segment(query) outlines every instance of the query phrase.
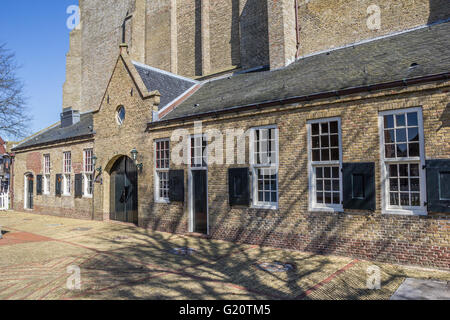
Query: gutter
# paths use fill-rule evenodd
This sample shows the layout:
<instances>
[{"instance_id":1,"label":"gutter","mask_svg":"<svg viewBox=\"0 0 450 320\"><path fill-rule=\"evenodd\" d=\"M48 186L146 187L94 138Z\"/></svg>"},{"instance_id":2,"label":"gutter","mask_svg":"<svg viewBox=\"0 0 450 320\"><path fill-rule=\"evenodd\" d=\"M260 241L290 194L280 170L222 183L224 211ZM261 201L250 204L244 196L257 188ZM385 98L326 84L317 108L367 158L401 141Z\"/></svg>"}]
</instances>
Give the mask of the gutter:
<instances>
[{"instance_id":1,"label":"gutter","mask_svg":"<svg viewBox=\"0 0 450 320\"><path fill-rule=\"evenodd\" d=\"M68 142L72 141L77 140L85 139L94 137L95 133L94 133L89 134L80 136L63 139L56 140L40 143L35 144L28 146L11 149L15 152L14 153L22 151L29 149L32 149L50 145L59 143Z\"/></svg>"},{"instance_id":2,"label":"gutter","mask_svg":"<svg viewBox=\"0 0 450 320\"><path fill-rule=\"evenodd\" d=\"M322 99L341 97L358 93L369 92L386 89L402 87L436 81L447 80L450 78L450 72L432 75L389 82L372 85L367 85L350 88L307 95L287 98L277 100L267 101L241 106L237 106L215 111L211 111L174 118L173 119L161 120L157 122L148 123L146 132L150 128L160 126L180 121L183 121L211 116L214 116L241 111L256 110L262 109L275 106L280 106Z\"/></svg>"}]
</instances>

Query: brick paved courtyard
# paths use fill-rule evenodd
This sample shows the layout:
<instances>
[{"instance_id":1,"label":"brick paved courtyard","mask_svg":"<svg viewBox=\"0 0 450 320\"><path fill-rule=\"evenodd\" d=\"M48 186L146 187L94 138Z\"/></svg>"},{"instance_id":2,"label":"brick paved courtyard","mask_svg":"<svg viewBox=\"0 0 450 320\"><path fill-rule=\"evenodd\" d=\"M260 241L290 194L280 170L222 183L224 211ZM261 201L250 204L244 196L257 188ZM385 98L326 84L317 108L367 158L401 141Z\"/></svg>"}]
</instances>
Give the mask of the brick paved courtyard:
<instances>
[{"instance_id":1,"label":"brick paved courtyard","mask_svg":"<svg viewBox=\"0 0 450 320\"><path fill-rule=\"evenodd\" d=\"M381 290L367 290L367 269L375 263L348 258L333 256L321 256L308 253L228 243L220 241L201 239L149 231L128 225L77 220L12 212L1 212L0 224L3 228L3 238L0 242L0 299L146 299L389 299L406 278L431 279L450 281L450 272L376 263L381 271ZM79 266L81 273L81 290L67 290L67 280L71 275L67 269L72 266ZM179 250L187 247L194 251Z\"/></svg>"}]
</instances>

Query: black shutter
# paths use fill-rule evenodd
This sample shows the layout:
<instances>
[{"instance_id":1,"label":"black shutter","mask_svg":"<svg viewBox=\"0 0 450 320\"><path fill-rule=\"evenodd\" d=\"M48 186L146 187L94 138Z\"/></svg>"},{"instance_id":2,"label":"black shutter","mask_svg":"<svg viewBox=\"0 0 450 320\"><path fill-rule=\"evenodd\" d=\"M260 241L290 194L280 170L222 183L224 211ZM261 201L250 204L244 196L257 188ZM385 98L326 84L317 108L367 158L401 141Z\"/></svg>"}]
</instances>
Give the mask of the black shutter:
<instances>
[{"instance_id":1,"label":"black shutter","mask_svg":"<svg viewBox=\"0 0 450 320\"><path fill-rule=\"evenodd\" d=\"M37 175L36 190L36 194L38 195L42 195L42 186L43 176L41 175Z\"/></svg>"},{"instance_id":2,"label":"black shutter","mask_svg":"<svg viewBox=\"0 0 450 320\"><path fill-rule=\"evenodd\" d=\"M62 176L60 173L56 175L55 188L55 194L56 196L60 196L61 194Z\"/></svg>"},{"instance_id":3,"label":"black shutter","mask_svg":"<svg viewBox=\"0 0 450 320\"><path fill-rule=\"evenodd\" d=\"M184 170L170 170L169 173L169 200L172 202L184 202Z\"/></svg>"},{"instance_id":4,"label":"black shutter","mask_svg":"<svg viewBox=\"0 0 450 320\"><path fill-rule=\"evenodd\" d=\"M229 193L229 202L230 206L240 205L245 206L250 206L249 176L249 168L231 168L228 173Z\"/></svg>"},{"instance_id":5,"label":"black shutter","mask_svg":"<svg viewBox=\"0 0 450 320\"><path fill-rule=\"evenodd\" d=\"M426 160L427 178L426 177L427 184L427 197L428 211L438 213L450 213L450 159L448 160Z\"/></svg>"},{"instance_id":6,"label":"black shutter","mask_svg":"<svg viewBox=\"0 0 450 320\"><path fill-rule=\"evenodd\" d=\"M344 209L349 209L368 210L375 211L376 207L375 180L375 163L343 163L343 205Z\"/></svg>"},{"instance_id":7,"label":"black shutter","mask_svg":"<svg viewBox=\"0 0 450 320\"><path fill-rule=\"evenodd\" d=\"M82 186L83 178L82 174L75 174L75 197L77 198L81 198L83 195Z\"/></svg>"}]
</instances>

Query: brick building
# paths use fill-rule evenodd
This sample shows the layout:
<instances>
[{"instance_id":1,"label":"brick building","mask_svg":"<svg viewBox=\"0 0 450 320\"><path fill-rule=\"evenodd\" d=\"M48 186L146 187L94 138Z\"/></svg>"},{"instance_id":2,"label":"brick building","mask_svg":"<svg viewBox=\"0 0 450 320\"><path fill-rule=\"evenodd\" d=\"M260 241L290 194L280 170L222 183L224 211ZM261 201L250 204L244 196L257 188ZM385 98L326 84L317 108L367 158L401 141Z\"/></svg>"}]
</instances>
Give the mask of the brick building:
<instances>
[{"instance_id":1,"label":"brick building","mask_svg":"<svg viewBox=\"0 0 450 320\"><path fill-rule=\"evenodd\" d=\"M101 97L99 105L91 111L63 110L61 122L15 147L15 210L31 210L36 213L128 222L150 229L170 232L203 234L217 239L290 248L325 254L330 253L369 259L450 269L450 103L449 99L450 23L441 16L431 15L431 5L424 26L407 25L408 15L401 23L393 19L377 37L368 33L339 37L333 43L317 29L315 37L297 37L295 24L308 25L308 19L290 19L289 1L268 1L267 6L268 57L269 68L244 68L199 78L179 71L186 67L179 54L176 69L162 67L155 56L138 59L139 36L131 37L130 45L123 44L109 66L111 70L103 90L95 92ZM321 10L321 1L311 1L310 5L298 4L298 10L309 13ZM198 1L202 19L213 12L205 9L212 1ZM346 19L360 23L359 16L347 13ZM445 4L438 4L439 13L449 9ZM397 7L386 4L386 8L395 13ZM201 49L201 58L213 55ZM92 26L84 24L74 34ZM333 14L327 9L323 9L324 16ZM133 8L140 12L138 0ZM166 13L173 19L173 10Z\"/></svg>"}]
</instances>

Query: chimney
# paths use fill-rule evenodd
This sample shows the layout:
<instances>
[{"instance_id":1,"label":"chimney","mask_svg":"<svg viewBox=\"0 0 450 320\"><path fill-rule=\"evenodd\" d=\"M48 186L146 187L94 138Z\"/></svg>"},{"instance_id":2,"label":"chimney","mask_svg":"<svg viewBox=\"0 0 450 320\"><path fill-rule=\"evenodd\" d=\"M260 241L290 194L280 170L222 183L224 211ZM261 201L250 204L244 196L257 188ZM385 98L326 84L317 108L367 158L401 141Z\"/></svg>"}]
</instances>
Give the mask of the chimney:
<instances>
[{"instance_id":1,"label":"chimney","mask_svg":"<svg viewBox=\"0 0 450 320\"><path fill-rule=\"evenodd\" d=\"M80 112L77 110L72 110L72 108L65 108L61 114L61 128L63 128L71 126L79 122L80 120Z\"/></svg>"},{"instance_id":2,"label":"chimney","mask_svg":"<svg viewBox=\"0 0 450 320\"><path fill-rule=\"evenodd\" d=\"M276 1L268 1L269 25L270 60L270 66L271 70L284 67L295 61L297 49L296 14L296 9L293 0L278 0Z\"/></svg>"}]
</instances>

